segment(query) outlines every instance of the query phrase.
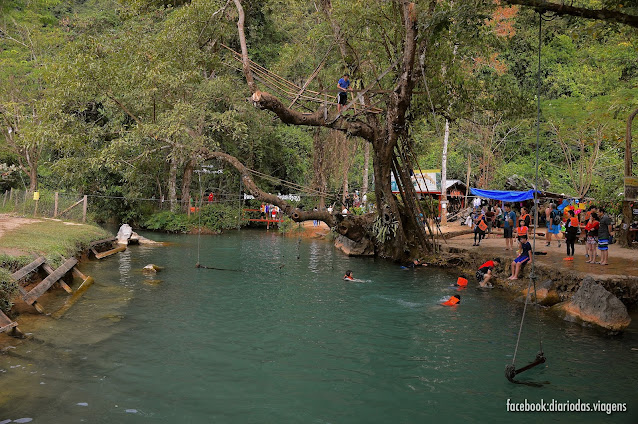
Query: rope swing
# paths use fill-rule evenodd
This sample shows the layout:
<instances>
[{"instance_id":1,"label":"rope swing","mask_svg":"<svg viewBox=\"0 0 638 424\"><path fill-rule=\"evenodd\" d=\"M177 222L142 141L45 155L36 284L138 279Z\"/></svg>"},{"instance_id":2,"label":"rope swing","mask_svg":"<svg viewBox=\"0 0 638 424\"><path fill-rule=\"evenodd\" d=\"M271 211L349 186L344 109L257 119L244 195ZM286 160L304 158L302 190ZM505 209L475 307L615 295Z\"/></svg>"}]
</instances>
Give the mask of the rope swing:
<instances>
[{"instance_id":1,"label":"rope swing","mask_svg":"<svg viewBox=\"0 0 638 424\"><path fill-rule=\"evenodd\" d=\"M517 375L545 362L546 362L543 349L538 300L536 294L536 286L535 261L532 260L530 275L530 280L528 284L524 307L514 352L511 364L507 365L505 369L505 376L510 382L517 383L514 379ZM539 351L534 360L527 365L517 369L515 363L521 335L530 293L531 284L534 288L534 298L536 309L537 318L539 322ZM535 223L533 237L532 258L536 251L536 231L538 224L538 181L539 159L540 129L540 117L541 113L540 104L541 74L541 53L543 10L537 10L539 17L538 40L538 61L537 84L537 123L536 146L535 178L534 195L534 211Z\"/></svg>"}]
</instances>

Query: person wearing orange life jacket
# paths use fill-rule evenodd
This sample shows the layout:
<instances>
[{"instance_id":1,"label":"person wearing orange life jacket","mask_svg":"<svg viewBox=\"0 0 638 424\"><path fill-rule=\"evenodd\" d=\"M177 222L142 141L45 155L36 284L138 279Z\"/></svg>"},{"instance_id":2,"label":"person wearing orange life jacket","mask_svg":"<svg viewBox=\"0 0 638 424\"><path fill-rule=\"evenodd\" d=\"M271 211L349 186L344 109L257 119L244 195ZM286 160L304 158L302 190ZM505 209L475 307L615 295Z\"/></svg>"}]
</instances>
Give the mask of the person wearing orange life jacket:
<instances>
[{"instance_id":1,"label":"person wearing orange life jacket","mask_svg":"<svg viewBox=\"0 0 638 424\"><path fill-rule=\"evenodd\" d=\"M527 236L528 234L528 226L526 226L525 221L522 217L520 218L518 222L519 224L517 228L516 227L517 237L520 242L522 236Z\"/></svg>"},{"instance_id":2,"label":"person wearing orange life jacket","mask_svg":"<svg viewBox=\"0 0 638 424\"><path fill-rule=\"evenodd\" d=\"M487 228L488 228L486 220L486 216L484 211L480 211L480 212L474 223L475 224L474 231L474 242L473 246L479 246L481 241L485 236ZM478 237L478 243L477 240L477 235Z\"/></svg>"},{"instance_id":3,"label":"person wearing orange life jacket","mask_svg":"<svg viewBox=\"0 0 638 424\"><path fill-rule=\"evenodd\" d=\"M566 225L565 236L567 251L567 257L563 260L573 261L574 257L575 247L575 243L579 229L580 225L579 221L575 214L574 210L568 210L568 219Z\"/></svg>"},{"instance_id":4,"label":"person wearing orange life jacket","mask_svg":"<svg viewBox=\"0 0 638 424\"><path fill-rule=\"evenodd\" d=\"M343 278L343 280L348 281L353 281L354 279L353 275L351 270L347 270Z\"/></svg>"},{"instance_id":5,"label":"person wearing orange life jacket","mask_svg":"<svg viewBox=\"0 0 638 424\"><path fill-rule=\"evenodd\" d=\"M461 299L461 296L456 294L452 296L446 301L441 303L441 305L448 306L454 306L460 303Z\"/></svg>"}]
</instances>

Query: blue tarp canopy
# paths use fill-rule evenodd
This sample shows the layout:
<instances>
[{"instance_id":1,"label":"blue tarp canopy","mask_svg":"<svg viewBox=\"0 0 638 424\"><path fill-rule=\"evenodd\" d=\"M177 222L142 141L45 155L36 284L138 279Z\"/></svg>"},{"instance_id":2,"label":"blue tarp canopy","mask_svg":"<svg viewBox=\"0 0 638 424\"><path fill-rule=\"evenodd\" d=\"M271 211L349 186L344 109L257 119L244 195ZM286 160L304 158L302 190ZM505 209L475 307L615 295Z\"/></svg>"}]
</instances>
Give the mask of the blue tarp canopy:
<instances>
[{"instance_id":1,"label":"blue tarp canopy","mask_svg":"<svg viewBox=\"0 0 638 424\"><path fill-rule=\"evenodd\" d=\"M481 197L490 199L503 201L508 202L518 202L533 199L534 195L534 190L524 191L513 191L491 190L486 190L471 188L471 194Z\"/></svg>"}]
</instances>

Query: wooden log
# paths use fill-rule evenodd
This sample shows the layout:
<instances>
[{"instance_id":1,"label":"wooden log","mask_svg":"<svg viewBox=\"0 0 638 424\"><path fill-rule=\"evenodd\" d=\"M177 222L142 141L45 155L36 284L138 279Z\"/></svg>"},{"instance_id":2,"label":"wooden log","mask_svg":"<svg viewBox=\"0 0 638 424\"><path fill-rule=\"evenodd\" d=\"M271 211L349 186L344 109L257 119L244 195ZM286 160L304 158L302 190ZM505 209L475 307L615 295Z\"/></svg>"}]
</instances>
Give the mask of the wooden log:
<instances>
[{"instance_id":1,"label":"wooden log","mask_svg":"<svg viewBox=\"0 0 638 424\"><path fill-rule=\"evenodd\" d=\"M84 195L83 200L83 223L86 223L87 214L88 204L88 196L86 195Z\"/></svg>"},{"instance_id":2,"label":"wooden log","mask_svg":"<svg viewBox=\"0 0 638 424\"><path fill-rule=\"evenodd\" d=\"M56 218L58 213L59 199L59 193L57 192L55 192L54 199L54 209L53 218Z\"/></svg>"},{"instance_id":3,"label":"wooden log","mask_svg":"<svg viewBox=\"0 0 638 424\"><path fill-rule=\"evenodd\" d=\"M34 271L47 261L46 260L45 257L39 257L33 261L29 264L10 275L17 282L24 278L30 273Z\"/></svg>"},{"instance_id":4,"label":"wooden log","mask_svg":"<svg viewBox=\"0 0 638 424\"><path fill-rule=\"evenodd\" d=\"M91 242L89 245L90 248L94 247L101 244L111 243L117 240L117 238L115 237L111 237L109 238L103 239Z\"/></svg>"},{"instance_id":5,"label":"wooden log","mask_svg":"<svg viewBox=\"0 0 638 424\"><path fill-rule=\"evenodd\" d=\"M99 253L95 255L97 259L101 259L109 256L122 251L126 250L127 246L123 245L122 245L115 248L105 252Z\"/></svg>"},{"instance_id":6,"label":"wooden log","mask_svg":"<svg viewBox=\"0 0 638 424\"><path fill-rule=\"evenodd\" d=\"M69 308L76 302L94 281L92 277L88 276L87 278L86 275L82 284L78 288L75 292L65 303L60 309L54 312L51 316L56 319L60 319ZM83 276L85 276L74 268L74 275L76 271Z\"/></svg>"},{"instance_id":7,"label":"wooden log","mask_svg":"<svg viewBox=\"0 0 638 424\"><path fill-rule=\"evenodd\" d=\"M80 279L84 282L89 278L80 271L75 267L72 270L72 275Z\"/></svg>"},{"instance_id":8,"label":"wooden log","mask_svg":"<svg viewBox=\"0 0 638 424\"><path fill-rule=\"evenodd\" d=\"M59 215L60 216L64 215L67 212L84 201L84 199L80 199L80 200L76 202L72 205L66 209L62 211Z\"/></svg>"},{"instance_id":9,"label":"wooden log","mask_svg":"<svg viewBox=\"0 0 638 424\"><path fill-rule=\"evenodd\" d=\"M0 312L0 333L8 331L12 329L18 325L17 323L13 321L9 318L1 311Z\"/></svg>"},{"instance_id":10,"label":"wooden log","mask_svg":"<svg viewBox=\"0 0 638 424\"><path fill-rule=\"evenodd\" d=\"M77 264L77 259L71 258L66 261L66 262L38 284L37 286L27 293L25 300L26 303L33 305L36 300L50 288L53 284L59 280Z\"/></svg>"},{"instance_id":11,"label":"wooden log","mask_svg":"<svg viewBox=\"0 0 638 424\"><path fill-rule=\"evenodd\" d=\"M69 294L73 292L73 290L61 279L57 281L64 290ZM55 271L49 264L45 263L41 266L47 274L50 275L54 273Z\"/></svg>"}]
</instances>

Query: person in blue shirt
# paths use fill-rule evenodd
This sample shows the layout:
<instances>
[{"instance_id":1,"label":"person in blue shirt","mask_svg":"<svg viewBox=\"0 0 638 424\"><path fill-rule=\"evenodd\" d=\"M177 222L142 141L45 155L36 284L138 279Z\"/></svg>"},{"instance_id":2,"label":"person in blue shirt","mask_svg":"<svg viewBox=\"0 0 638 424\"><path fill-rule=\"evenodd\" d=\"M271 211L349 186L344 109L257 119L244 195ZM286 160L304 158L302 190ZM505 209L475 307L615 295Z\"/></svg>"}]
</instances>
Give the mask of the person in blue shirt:
<instances>
[{"instance_id":1,"label":"person in blue shirt","mask_svg":"<svg viewBox=\"0 0 638 424\"><path fill-rule=\"evenodd\" d=\"M344 74L342 78L338 82L337 87L339 91L338 98L338 112L340 115L343 106L347 104L347 91L351 91L349 89L350 83L348 74Z\"/></svg>"},{"instance_id":2,"label":"person in blue shirt","mask_svg":"<svg viewBox=\"0 0 638 424\"><path fill-rule=\"evenodd\" d=\"M515 226L516 220L516 213L511 210L511 205L507 204L505 206L505 212L503 217L503 221L504 237L506 242L506 246L505 250L513 250L513 231Z\"/></svg>"},{"instance_id":3,"label":"person in blue shirt","mask_svg":"<svg viewBox=\"0 0 638 424\"><path fill-rule=\"evenodd\" d=\"M531 261L532 251L532 245L528 242L527 235L521 236L519 241L520 245L520 253L518 257L514 259L511 265L511 269L512 275L507 279L512 280L517 280L520 270L525 263Z\"/></svg>"}]
</instances>

